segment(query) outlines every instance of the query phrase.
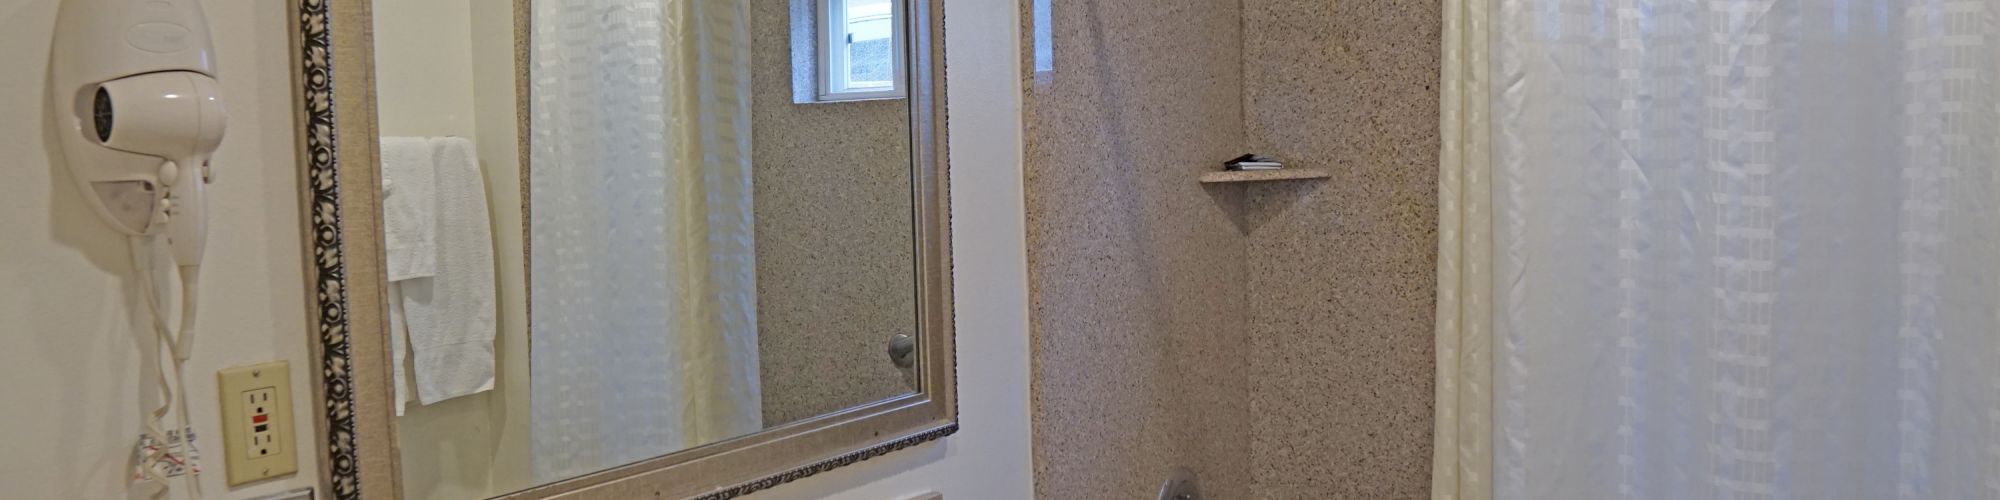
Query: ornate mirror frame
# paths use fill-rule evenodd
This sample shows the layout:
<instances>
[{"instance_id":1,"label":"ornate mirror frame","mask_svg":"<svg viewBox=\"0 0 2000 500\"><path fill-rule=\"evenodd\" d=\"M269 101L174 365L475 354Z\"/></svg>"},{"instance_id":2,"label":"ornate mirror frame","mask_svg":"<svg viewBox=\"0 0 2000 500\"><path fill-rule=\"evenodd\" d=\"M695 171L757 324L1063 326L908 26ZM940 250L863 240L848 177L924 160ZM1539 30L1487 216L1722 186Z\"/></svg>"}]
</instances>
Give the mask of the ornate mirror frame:
<instances>
[{"instance_id":1,"label":"ornate mirror frame","mask_svg":"<svg viewBox=\"0 0 2000 500\"><path fill-rule=\"evenodd\" d=\"M380 188L370 0L291 0L295 85L297 89L302 192L308 201L306 250L310 252L309 280L314 307L312 340L319 366L315 398L324 408L315 418L324 454L320 480L327 497L339 500L400 498L402 493L387 326L379 198ZM910 99L919 354L918 391L747 435L501 496L508 499L549 498L731 498L947 436L958 430L948 230L941 0L906 0ZM515 0L517 58L525 58L529 0ZM527 79L524 70L515 76L524 104Z\"/></svg>"}]
</instances>

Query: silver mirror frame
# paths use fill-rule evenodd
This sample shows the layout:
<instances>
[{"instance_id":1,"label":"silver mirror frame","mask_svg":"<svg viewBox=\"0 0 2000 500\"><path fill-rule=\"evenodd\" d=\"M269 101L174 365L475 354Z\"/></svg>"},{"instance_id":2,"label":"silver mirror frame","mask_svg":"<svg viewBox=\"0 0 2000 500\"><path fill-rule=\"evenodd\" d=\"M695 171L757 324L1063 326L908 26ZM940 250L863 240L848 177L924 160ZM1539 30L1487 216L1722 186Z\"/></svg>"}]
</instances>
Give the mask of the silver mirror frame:
<instances>
[{"instance_id":1,"label":"silver mirror frame","mask_svg":"<svg viewBox=\"0 0 2000 500\"><path fill-rule=\"evenodd\" d=\"M393 416L380 220L378 145L370 0L294 0L289 4L296 35L293 39L302 192L309 205L305 212L314 330L311 344L319 361L314 398L323 405L315 420L322 450L321 488L334 500L402 498L396 423ZM505 495L505 499L733 498L948 436L958 430L947 183L942 0L905 0L910 109L918 322L918 391L747 435ZM525 53L529 0L516 0L517 57ZM517 88L525 88L525 74L517 76Z\"/></svg>"}]
</instances>

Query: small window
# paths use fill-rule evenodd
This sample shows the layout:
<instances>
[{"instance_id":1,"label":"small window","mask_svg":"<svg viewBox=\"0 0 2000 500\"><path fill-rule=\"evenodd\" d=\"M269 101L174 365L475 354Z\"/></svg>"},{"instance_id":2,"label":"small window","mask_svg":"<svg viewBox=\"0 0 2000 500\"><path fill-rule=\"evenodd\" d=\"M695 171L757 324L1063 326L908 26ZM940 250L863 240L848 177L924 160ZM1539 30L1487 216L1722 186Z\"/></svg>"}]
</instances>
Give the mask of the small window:
<instances>
[{"instance_id":1,"label":"small window","mask_svg":"<svg viewBox=\"0 0 2000 500\"><path fill-rule=\"evenodd\" d=\"M905 96L904 81L905 38L903 0L819 0L817 30L819 34L817 50L818 100L823 101L896 98Z\"/></svg>"}]
</instances>

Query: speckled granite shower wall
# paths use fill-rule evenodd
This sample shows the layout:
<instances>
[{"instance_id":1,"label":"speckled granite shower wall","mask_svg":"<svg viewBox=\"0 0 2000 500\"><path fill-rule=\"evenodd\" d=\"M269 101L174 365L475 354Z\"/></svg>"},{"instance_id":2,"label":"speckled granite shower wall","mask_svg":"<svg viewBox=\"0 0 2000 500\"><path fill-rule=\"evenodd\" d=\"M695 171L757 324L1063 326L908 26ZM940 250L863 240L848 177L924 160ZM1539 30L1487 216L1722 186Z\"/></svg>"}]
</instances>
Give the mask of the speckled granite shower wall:
<instances>
[{"instance_id":1,"label":"speckled granite shower wall","mask_svg":"<svg viewBox=\"0 0 2000 500\"><path fill-rule=\"evenodd\" d=\"M1244 23L1261 33L1245 40L1248 147L1300 166L1329 168L1334 176L1323 183L1258 185L1248 192L1249 218L1258 224L1248 235L1253 260L1247 277L1252 313L1251 402L1253 492L1257 498L1428 498L1433 423L1434 337L1440 1L1244 0Z\"/></svg>"},{"instance_id":2,"label":"speckled granite shower wall","mask_svg":"<svg viewBox=\"0 0 2000 500\"><path fill-rule=\"evenodd\" d=\"M749 1L752 33L752 129L760 370L764 425L768 428L899 395L911 390L884 352L892 334L915 334L915 283L910 271L914 259L909 176L908 101L894 100L806 104L793 104L791 23L811 21L808 16L794 16L792 3L784 0Z\"/></svg>"},{"instance_id":3,"label":"speckled granite shower wall","mask_svg":"<svg viewBox=\"0 0 2000 500\"><path fill-rule=\"evenodd\" d=\"M1171 466L1188 465L1199 471L1209 498L1420 498L1428 495L1432 405L1439 2L1375 2L1316 0L1085 0L1053 2L1054 72L1033 73L1034 0L1022 0L1027 78L1028 216L1033 307L1036 488L1039 498L1150 498ZM1299 167L1329 168L1332 180L1201 188L1194 176L1243 151L1266 152Z\"/></svg>"},{"instance_id":4,"label":"speckled granite shower wall","mask_svg":"<svg viewBox=\"0 0 2000 500\"><path fill-rule=\"evenodd\" d=\"M1244 283L1246 240L1231 220L1242 193L1229 189L1205 189L1193 180L1213 162L1233 156L1243 143L1240 14L1237 0L1058 0L1054 28L1055 72L1026 76L1026 180L1033 347L1034 436L1037 497L1047 499L1133 499L1155 493L1174 465L1194 466L1214 488L1241 490L1248 479L1247 392L1248 314Z\"/></svg>"}]
</instances>

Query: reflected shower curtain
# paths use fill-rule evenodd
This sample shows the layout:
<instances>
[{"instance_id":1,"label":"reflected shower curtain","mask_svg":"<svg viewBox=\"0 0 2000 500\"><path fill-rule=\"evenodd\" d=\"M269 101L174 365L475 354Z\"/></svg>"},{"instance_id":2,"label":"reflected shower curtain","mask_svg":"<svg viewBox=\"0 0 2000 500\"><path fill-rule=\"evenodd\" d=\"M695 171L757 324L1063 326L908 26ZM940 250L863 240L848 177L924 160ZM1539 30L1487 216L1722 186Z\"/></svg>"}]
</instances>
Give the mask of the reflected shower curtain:
<instances>
[{"instance_id":1,"label":"reflected shower curtain","mask_svg":"<svg viewBox=\"0 0 2000 500\"><path fill-rule=\"evenodd\" d=\"M1446 14L1435 497L1530 499L2000 499L2000 162L2000 0L1448 0Z\"/></svg>"},{"instance_id":2,"label":"reflected shower curtain","mask_svg":"<svg viewBox=\"0 0 2000 500\"><path fill-rule=\"evenodd\" d=\"M757 351L750 159L748 0L545 0L534 2L532 49L530 188L531 441L537 483L576 476L761 429Z\"/></svg>"}]
</instances>

